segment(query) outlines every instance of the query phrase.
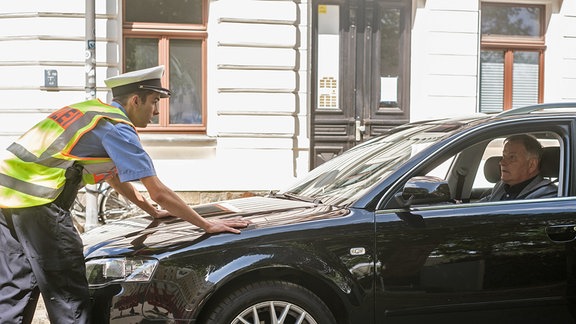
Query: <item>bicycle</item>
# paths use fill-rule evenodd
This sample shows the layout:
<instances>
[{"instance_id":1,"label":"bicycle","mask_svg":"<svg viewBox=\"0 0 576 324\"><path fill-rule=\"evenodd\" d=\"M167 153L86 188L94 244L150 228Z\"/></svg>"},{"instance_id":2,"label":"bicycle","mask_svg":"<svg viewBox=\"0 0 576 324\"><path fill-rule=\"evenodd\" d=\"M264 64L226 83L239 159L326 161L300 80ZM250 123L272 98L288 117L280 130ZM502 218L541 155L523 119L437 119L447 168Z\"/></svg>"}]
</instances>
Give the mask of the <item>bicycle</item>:
<instances>
[{"instance_id":1,"label":"bicycle","mask_svg":"<svg viewBox=\"0 0 576 324\"><path fill-rule=\"evenodd\" d=\"M93 190L87 187L84 188L85 193L79 192L71 209L71 213L74 224L78 231L82 234L85 230L86 214L86 193L97 194L98 214L98 223L101 225L105 225L107 220L121 219L130 215L130 212L137 208L136 206L126 198L117 192L106 182L102 182L96 185L96 190Z\"/></svg>"}]
</instances>

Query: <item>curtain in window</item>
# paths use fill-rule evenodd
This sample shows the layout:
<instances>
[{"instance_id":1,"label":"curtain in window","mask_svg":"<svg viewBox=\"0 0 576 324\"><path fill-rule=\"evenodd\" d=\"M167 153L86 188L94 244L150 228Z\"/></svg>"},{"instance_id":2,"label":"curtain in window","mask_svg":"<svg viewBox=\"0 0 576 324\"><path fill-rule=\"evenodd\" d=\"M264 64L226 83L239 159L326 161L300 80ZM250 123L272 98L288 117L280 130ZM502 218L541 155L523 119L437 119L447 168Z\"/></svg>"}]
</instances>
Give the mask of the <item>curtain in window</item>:
<instances>
[{"instance_id":1,"label":"curtain in window","mask_svg":"<svg viewBox=\"0 0 576 324\"><path fill-rule=\"evenodd\" d=\"M538 52L527 52L517 51L514 54L513 77L512 108L515 108L538 103L538 83L539 77Z\"/></svg>"},{"instance_id":2,"label":"curtain in window","mask_svg":"<svg viewBox=\"0 0 576 324\"><path fill-rule=\"evenodd\" d=\"M499 51L482 51L481 56L481 65L480 72L481 76L480 93L480 111L486 113L502 111L504 98L504 53Z\"/></svg>"}]
</instances>

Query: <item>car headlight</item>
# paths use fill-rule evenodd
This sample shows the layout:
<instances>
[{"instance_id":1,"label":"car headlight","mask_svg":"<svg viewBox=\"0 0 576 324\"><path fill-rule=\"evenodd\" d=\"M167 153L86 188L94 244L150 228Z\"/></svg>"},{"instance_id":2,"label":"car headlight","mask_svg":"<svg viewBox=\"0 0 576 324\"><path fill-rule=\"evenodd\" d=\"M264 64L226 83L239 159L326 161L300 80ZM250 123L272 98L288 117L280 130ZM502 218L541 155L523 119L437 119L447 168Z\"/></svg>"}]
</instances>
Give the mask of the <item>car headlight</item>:
<instances>
[{"instance_id":1,"label":"car headlight","mask_svg":"<svg viewBox=\"0 0 576 324\"><path fill-rule=\"evenodd\" d=\"M150 281L158 264L158 260L154 259L145 259L139 258L135 259L129 258L107 258L105 259L95 259L87 261L86 266L86 276L90 287L101 287L116 282L145 282Z\"/></svg>"}]
</instances>

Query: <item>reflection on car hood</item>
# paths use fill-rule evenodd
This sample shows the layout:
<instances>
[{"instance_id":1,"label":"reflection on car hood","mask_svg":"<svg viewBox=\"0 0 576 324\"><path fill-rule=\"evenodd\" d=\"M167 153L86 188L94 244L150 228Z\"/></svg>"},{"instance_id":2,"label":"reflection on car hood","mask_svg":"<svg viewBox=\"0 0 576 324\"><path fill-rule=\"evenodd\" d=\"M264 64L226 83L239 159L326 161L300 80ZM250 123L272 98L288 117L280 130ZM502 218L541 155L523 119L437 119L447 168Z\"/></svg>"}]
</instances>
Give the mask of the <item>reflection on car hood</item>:
<instances>
[{"instance_id":1,"label":"reflection on car hood","mask_svg":"<svg viewBox=\"0 0 576 324\"><path fill-rule=\"evenodd\" d=\"M136 253L143 254L152 254L166 250L171 250L184 246L191 245L208 237L203 230L183 220L173 217L161 219L154 219L146 214L112 222L88 231L82 235L86 257L124 255ZM264 197L251 197L193 206L194 210L204 217L225 218L240 216L251 221L252 225L242 231L248 231L258 228L264 228L306 222L328 218L340 217L347 214L347 210L327 205L319 205L314 203Z\"/></svg>"}]
</instances>

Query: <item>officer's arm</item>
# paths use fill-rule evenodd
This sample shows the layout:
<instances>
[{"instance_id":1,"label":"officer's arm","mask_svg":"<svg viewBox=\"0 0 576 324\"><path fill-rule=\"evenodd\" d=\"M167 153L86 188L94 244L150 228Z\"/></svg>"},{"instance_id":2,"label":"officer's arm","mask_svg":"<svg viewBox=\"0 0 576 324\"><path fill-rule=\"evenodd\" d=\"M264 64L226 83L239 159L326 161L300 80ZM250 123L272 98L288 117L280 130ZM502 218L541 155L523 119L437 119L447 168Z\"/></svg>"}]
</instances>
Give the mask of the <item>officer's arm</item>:
<instances>
[{"instance_id":1,"label":"officer's arm","mask_svg":"<svg viewBox=\"0 0 576 324\"><path fill-rule=\"evenodd\" d=\"M153 205L129 182L120 182L120 181L117 175L107 180L108 184L114 188L117 192L128 199L141 209L150 215L156 218L168 216L166 212L158 209Z\"/></svg>"},{"instance_id":2,"label":"officer's arm","mask_svg":"<svg viewBox=\"0 0 576 324\"><path fill-rule=\"evenodd\" d=\"M190 207L173 191L161 182L159 178L155 176L148 177L140 179L150 195L151 199L160 205L172 215L187 221L203 229L208 233L228 232L237 233L241 232L236 228L245 228L251 223L239 217L228 219L213 219L209 220L201 216Z\"/></svg>"}]
</instances>

